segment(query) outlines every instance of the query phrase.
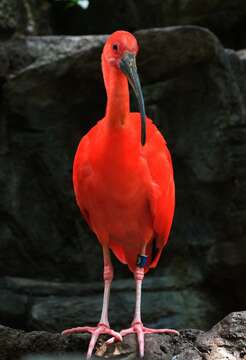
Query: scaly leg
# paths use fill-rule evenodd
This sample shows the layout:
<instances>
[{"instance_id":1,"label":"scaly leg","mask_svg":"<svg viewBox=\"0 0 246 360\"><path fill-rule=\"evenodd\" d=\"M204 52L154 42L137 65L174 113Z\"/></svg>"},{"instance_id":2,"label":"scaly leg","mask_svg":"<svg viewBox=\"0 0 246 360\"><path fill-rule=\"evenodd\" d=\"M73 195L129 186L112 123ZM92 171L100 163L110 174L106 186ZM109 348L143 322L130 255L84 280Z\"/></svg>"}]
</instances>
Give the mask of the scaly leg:
<instances>
[{"instance_id":1,"label":"scaly leg","mask_svg":"<svg viewBox=\"0 0 246 360\"><path fill-rule=\"evenodd\" d=\"M170 329L153 329L144 327L141 318L141 297L142 283L144 276L144 267L137 267L134 274L136 283L136 296L135 313L133 321L130 328L126 329L120 331L120 333L123 337L131 333L136 333L138 338L139 350L140 357L143 358L144 356L144 334L158 333L162 333L173 334L179 335L178 331ZM116 338L111 338L105 343L109 344L114 342Z\"/></svg>"},{"instance_id":2,"label":"scaly leg","mask_svg":"<svg viewBox=\"0 0 246 360\"><path fill-rule=\"evenodd\" d=\"M101 316L99 323L96 327L91 327L87 326L68 329L63 331L62 334L66 335L71 334L88 332L92 334L88 349L87 355L87 359L90 359L97 340L100 334L107 334L120 341L122 341L122 337L120 333L116 332L110 328L108 318L108 311L110 292L111 283L113 279L113 268L110 257L110 253L108 247L103 247L104 265L104 291L103 304Z\"/></svg>"}]
</instances>

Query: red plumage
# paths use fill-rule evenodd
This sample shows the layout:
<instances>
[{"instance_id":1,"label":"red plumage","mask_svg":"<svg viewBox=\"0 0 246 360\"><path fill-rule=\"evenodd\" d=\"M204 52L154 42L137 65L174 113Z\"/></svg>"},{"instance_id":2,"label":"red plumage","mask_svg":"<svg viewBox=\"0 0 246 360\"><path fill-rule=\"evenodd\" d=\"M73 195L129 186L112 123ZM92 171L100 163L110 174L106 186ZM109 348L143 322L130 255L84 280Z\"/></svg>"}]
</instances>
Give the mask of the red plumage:
<instances>
[{"instance_id":1,"label":"red plumage","mask_svg":"<svg viewBox=\"0 0 246 360\"><path fill-rule=\"evenodd\" d=\"M151 267L156 267L163 248L167 241L173 218L175 198L175 193L172 164L170 154L163 137L151 120L147 119L147 143L142 147L140 143L140 115L136 113L129 113L126 126L110 132L107 123L107 117L101 120L82 138L75 157L73 171L73 182L77 203L84 217L102 245L108 245L120 261L127 264L133 272L136 267L137 256L141 253L143 243L147 244L147 253L149 261L145 268L145 272ZM154 258L152 258L153 240L155 239L157 251Z\"/></svg>"}]
</instances>

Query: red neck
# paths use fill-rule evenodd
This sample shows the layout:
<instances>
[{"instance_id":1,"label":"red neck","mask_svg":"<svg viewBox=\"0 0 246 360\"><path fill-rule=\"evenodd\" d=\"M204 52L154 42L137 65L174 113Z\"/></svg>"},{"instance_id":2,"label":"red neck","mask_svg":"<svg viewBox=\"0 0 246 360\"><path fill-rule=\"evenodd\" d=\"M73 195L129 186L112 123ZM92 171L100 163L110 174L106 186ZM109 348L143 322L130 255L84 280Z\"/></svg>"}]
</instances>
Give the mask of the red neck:
<instances>
[{"instance_id":1,"label":"red neck","mask_svg":"<svg viewBox=\"0 0 246 360\"><path fill-rule=\"evenodd\" d=\"M102 67L107 96L106 118L109 125L115 127L121 127L125 125L126 119L129 112L129 94L128 81L126 77L120 70L113 66L111 66L102 58Z\"/></svg>"}]
</instances>

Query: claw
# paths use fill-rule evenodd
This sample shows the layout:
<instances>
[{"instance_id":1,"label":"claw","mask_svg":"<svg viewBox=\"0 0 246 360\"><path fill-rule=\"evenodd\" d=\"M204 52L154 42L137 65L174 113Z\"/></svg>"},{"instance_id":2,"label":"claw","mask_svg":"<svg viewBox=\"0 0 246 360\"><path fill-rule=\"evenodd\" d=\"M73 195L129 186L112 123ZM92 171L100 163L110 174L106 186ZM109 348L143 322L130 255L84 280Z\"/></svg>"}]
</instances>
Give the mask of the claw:
<instances>
[{"instance_id":1,"label":"claw","mask_svg":"<svg viewBox=\"0 0 246 360\"><path fill-rule=\"evenodd\" d=\"M96 344L98 337L102 334L112 335L112 339L117 339L118 341L122 341L122 335L114 330L110 329L108 325L102 323L98 323L97 327L91 327L87 326L83 327L78 327L65 330L61 333L64 335L75 334L81 333L85 333L87 332L92 334L88 348L87 354L86 358L89 359L91 358L93 350Z\"/></svg>"},{"instance_id":2,"label":"claw","mask_svg":"<svg viewBox=\"0 0 246 360\"><path fill-rule=\"evenodd\" d=\"M137 335L138 342L139 346L139 352L140 358L144 358L144 336L145 334L158 333L162 333L179 335L179 332L175 330L171 329L155 329L144 327L142 323L138 321L137 322L133 322L131 327L120 331L120 335L123 337L127 335L132 333L136 333ZM106 341L106 345L112 344L117 340L116 337L113 337Z\"/></svg>"},{"instance_id":3,"label":"claw","mask_svg":"<svg viewBox=\"0 0 246 360\"><path fill-rule=\"evenodd\" d=\"M123 340L123 338L121 334L117 332L116 332L113 330L109 331L111 332L105 332L109 335L112 335L114 339L118 339L117 340L122 342Z\"/></svg>"},{"instance_id":4,"label":"claw","mask_svg":"<svg viewBox=\"0 0 246 360\"><path fill-rule=\"evenodd\" d=\"M138 341L139 347L139 352L140 358L143 358L144 356L144 333L142 324L136 324L135 327L135 331L137 334Z\"/></svg>"},{"instance_id":5,"label":"claw","mask_svg":"<svg viewBox=\"0 0 246 360\"><path fill-rule=\"evenodd\" d=\"M87 326L83 327L78 327L64 330L62 333L62 335L66 335L75 334L84 333L86 332L91 333L93 332L95 328L94 327L90 327Z\"/></svg>"},{"instance_id":6,"label":"claw","mask_svg":"<svg viewBox=\"0 0 246 360\"><path fill-rule=\"evenodd\" d=\"M104 343L107 345L113 344L115 341L115 337L113 337L109 339Z\"/></svg>"}]
</instances>

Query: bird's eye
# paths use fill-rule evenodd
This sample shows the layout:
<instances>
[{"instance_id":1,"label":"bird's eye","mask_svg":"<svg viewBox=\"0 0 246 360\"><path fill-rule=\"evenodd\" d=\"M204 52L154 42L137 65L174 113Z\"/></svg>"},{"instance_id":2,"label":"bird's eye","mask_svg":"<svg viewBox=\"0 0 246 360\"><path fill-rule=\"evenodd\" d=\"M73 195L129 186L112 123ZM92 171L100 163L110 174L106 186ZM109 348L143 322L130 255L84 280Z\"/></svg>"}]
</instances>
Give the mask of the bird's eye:
<instances>
[{"instance_id":1,"label":"bird's eye","mask_svg":"<svg viewBox=\"0 0 246 360\"><path fill-rule=\"evenodd\" d=\"M112 48L116 53L118 50L118 44L113 44L112 47Z\"/></svg>"}]
</instances>

